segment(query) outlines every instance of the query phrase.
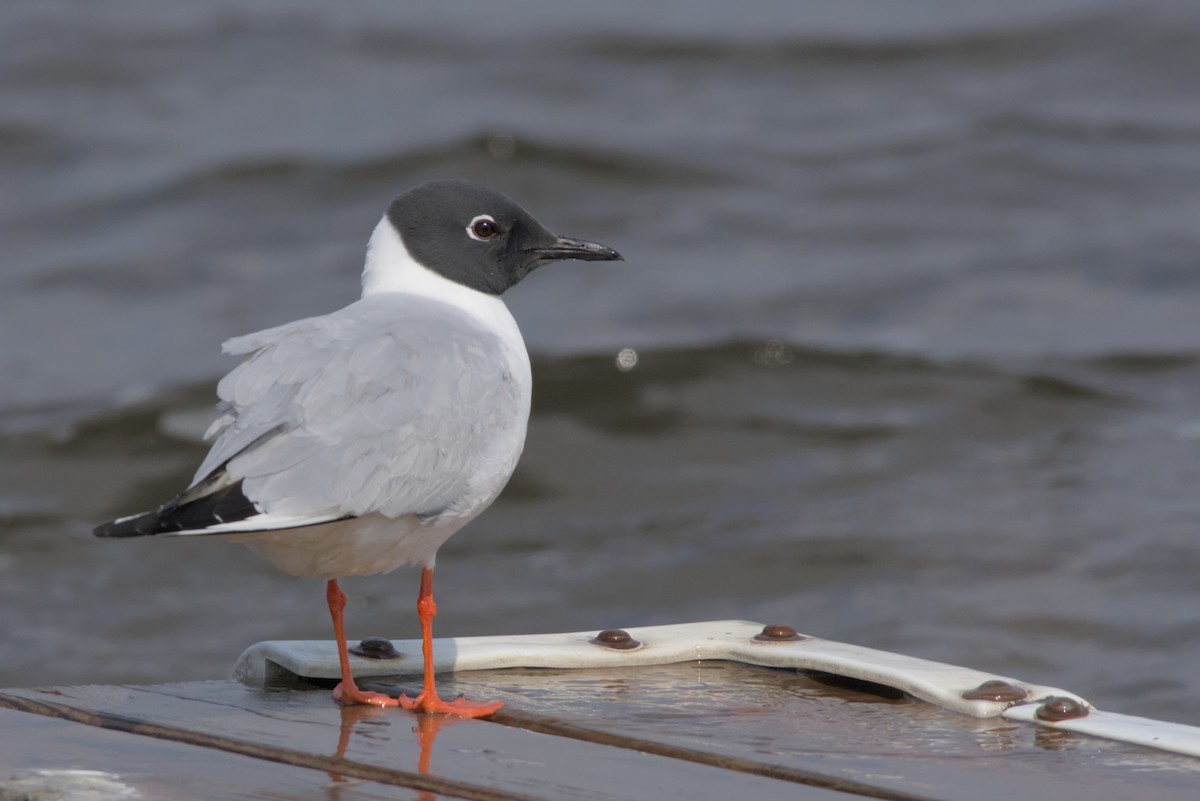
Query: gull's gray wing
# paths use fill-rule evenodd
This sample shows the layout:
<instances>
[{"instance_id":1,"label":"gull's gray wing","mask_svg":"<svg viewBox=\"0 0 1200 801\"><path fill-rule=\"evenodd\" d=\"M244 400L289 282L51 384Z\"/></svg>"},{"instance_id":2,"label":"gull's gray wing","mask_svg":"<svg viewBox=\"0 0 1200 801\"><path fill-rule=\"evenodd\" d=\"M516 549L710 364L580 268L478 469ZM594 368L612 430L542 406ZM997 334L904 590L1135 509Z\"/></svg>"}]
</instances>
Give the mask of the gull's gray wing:
<instances>
[{"instance_id":1,"label":"gull's gray wing","mask_svg":"<svg viewBox=\"0 0 1200 801\"><path fill-rule=\"evenodd\" d=\"M218 384L219 412L206 437L214 441L189 490L156 511L111 523L105 537L155 533L217 533L291 527L374 513L395 517L408 514L433 515L471 501L476 473L516 460L529 404L509 353L499 338L457 308L416 296L389 294L363 299L333 314L307 319L227 341L224 351L247 358Z\"/></svg>"}]
</instances>

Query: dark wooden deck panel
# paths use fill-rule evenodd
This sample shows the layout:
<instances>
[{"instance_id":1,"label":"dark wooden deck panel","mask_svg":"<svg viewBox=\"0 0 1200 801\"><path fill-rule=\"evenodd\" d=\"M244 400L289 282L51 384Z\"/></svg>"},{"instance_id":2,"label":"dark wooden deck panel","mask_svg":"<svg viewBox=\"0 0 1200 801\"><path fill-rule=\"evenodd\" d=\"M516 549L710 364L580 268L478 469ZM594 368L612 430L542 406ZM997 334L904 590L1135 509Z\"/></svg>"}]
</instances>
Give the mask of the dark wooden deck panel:
<instances>
[{"instance_id":1,"label":"dark wooden deck panel","mask_svg":"<svg viewBox=\"0 0 1200 801\"><path fill-rule=\"evenodd\" d=\"M963 717L878 687L832 685L820 678L721 662L620 670L503 670L447 676L445 691L510 702L492 722L416 716L402 711L337 707L324 689L278 688L257 691L229 681L137 687L89 687L1 690L0 705L15 709L0 716L0 768L80 766L133 774L150 789L179 781L189 791L171 798L319 798L610 799L962 799L1054 798L1063 801L1131 798L1194 801L1200 781L1200 760L1033 726Z\"/></svg>"},{"instance_id":2,"label":"dark wooden deck panel","mask_svg":"<svg viewBox=\"0 0 1200 801\"><path fill-rule=\"evenodd\" d=\"M120 783L147 799L168 798L177 801L201 801L205 799L269 799L273 801L300 801L335 798L341 801L414 801L414 791L404 787L359 780L314 769L294 767L222 751L83 725L71 721L0 708L0 798L21 797L14 790L6 796L5 783L38 769L99 771L118 774ZM452 796L430 793L424 796L425 801L456 801ZM47 792L43 798L60 797Z\"/></svg>"},{"instance_id":3,"label":"dark wooden deck panel","mask_svg":"<svg viewBox=\"0 0 1200 801\"><path fill-rule=\"evenodd\" d=\"M81 723L237 754L332 774L346 780L360 779L454 797L487 801L506 799L594 799L598 801L678 797L722 801L747 793L753 798L828 801L845 798L843 794L758 776L749 776L708 765L685 762L611 746L546 735L487 722L416 716L396 709L339 708L324 691L253 691L233 682L210 682L142 687L99 686L3 691L0 704Z\"/></svg>"}]
</instances>

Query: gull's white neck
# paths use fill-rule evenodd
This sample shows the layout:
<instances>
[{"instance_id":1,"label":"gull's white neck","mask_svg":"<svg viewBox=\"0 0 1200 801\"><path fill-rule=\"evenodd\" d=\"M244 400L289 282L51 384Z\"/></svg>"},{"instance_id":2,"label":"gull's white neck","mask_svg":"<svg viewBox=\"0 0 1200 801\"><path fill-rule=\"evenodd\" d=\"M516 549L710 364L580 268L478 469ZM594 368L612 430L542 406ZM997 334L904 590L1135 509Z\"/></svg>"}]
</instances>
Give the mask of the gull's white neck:
<instances>
[{"instance_id":1,"label":"gull's white neck","mask_svg":"<svg viewBox=\"0 0 1200 801\"><path fill-rule=\"evenodd\" d=\"M521 353L526 353L523 341L515 321L500 297L475 290L453 281L423 266L413 258L388 218L384 216L374 230L368 244L365 264L362 277L362 298L385 293L404 293L431 298L463 310L492 330Z\"/></svg>"}]
</instances>

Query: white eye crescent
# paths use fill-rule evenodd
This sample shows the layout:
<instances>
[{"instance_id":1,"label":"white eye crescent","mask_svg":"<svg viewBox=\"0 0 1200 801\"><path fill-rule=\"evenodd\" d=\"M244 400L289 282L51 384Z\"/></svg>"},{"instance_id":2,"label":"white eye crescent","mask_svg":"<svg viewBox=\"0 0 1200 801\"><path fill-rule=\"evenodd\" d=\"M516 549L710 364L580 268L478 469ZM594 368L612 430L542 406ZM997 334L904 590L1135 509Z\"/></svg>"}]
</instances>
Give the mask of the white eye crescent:
<instances>
[{"instance_id":1,"label":"white eye crescent","mask_svg":"<svg viewBox=\"0 0 1200 801\"><path fill-rule=\"evenodd\" d=\"M500 227L491 215L483 214L473 218L466 228L467 235L472 239L479 241L487 241L493 238L500 233Z\"/></svg>"}]
</instances>

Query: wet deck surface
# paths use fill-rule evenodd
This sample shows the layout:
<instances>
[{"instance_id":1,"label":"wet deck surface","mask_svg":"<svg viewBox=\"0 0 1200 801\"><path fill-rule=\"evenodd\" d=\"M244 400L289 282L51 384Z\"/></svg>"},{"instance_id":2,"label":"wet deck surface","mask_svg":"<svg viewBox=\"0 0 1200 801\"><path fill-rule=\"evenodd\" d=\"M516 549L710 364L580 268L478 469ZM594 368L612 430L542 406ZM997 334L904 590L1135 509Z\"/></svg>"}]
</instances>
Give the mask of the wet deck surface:
<instances>
[{"instance_id":1,"label":"wet deck surface","mask_svg":"<svg viewBox=\"0 0 1200 801\"><path fill-rule=\"evenodd\" d=\"M201 798L730 799L844 799L853 797L925 799L998 799L1052 797L1058 799L1194 799L1200 783L1200 760L1012 722L967 718L879 687L828 683L819 677L725 663L699 663L623 670L501 670L458 675L443 682L446 693L507 700L509 705L491 722L417 716L398 710L340 709L322 687L253 689L228 681L130 687L94 686L0 690L0 778L35 768L104 770L148 798Z\"/></svg>"}]
</instances>

